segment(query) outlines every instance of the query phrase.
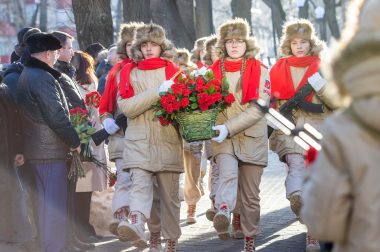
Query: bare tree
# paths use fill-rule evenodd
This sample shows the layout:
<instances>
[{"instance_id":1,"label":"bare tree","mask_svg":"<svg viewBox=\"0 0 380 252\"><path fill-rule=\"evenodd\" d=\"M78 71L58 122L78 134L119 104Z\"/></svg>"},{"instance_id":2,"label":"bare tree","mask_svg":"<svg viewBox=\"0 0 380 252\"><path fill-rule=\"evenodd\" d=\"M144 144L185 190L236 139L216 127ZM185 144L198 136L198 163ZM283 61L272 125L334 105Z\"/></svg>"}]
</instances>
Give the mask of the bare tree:
<instances>
[{"instance_id":1,"label":"bare tree","mask_svg":"<svg viewBox=\"0 0 380 252\"><path fill-rule=\"evenodd\" d=\"M162 25L166 29L166 33L169 39L173 41L178 48L183 47L190 49L193 45L193 41L195 40L195 34L193 10L194 8L193 4L193 0L151 0L150 6L151 8L152 20L156 23ZM181 11L178 10L181 8Z\"/></svg>"},{"instance_id":2,"label":"bare tree","mask_svg":"<svg viewBox=\"0 0 380 252\"><path fill-rule=\"evenodd\" d=\"M282 31L282 26L286 19L286 16L282 6L281 0L263 0L264 3L270 8L271 8L272 14L272 20L274 28L277 38L279 38L280 39Z\"/></svg>"},{"instance_id":3,"label":"bare tree","mask_svg":"<svg viewBox=\"0 0 380 252\"><path fill-rule=\"evenodd\" d=\"M303 18L308 19L309 17L309 0L306 0L303 6L301 7L299 7L299 13L298 11L299 17L299 18Z\"/></svg>"},{"instance_id":4,"label":"bare tree","mask_svg":"<svg viewBox=\"0 0 380 252\"><path fill-rule=\"evenodd\" d=\"M41 31L46 32L47 30L47 0L41 0L39 4L40 6L40 18L39 27Z\"/></svg>"},{"instance_id":5,"label":"bare tree","mask_svg":"<svg viewBox=\"0 0 380 252\"><path fill-rule=\"evenodd\" d=\"M152 19L150 9L150 0L123 0L123 17L126 22L135 21L140 21L145 23L149 23Z\"/></svg>"},{"instance_id":6,"label":"bare tree","mask_svg":"<svg viewBox=\"0 0 380 252\"><path fill-rule=\"evenodd\" d=\"M195 32L196 38L207 36L214 32L213 24L212 9L212 1L210 0L196 0L195 13Z\"/></svg>"},{"instance_id":7,"label":"bare tree","mask_svg":"<svg viewBox=\"0 0 380 252\"><path fill-rule=\"evenodd\" d=\"M123 14L125 21L141 21L146 23L153 22L165 27L167 37L174 42L177 47L184 47L189 49L192 48L195 37L194 5L193 0L123 0Z\"/></svg>"},{"instance_id":8,"label":"bare tree","mask_svg":"<svg viewBox=\"0 0 380 252\"><path fill-rule=\"evenodd\" d=\"M247 20L250 26L252 26L251 19L251 15L252 1L250 0L232 0L231 3L231 8L233 16L233 18L238 17L239 17L243 18Z\"/></svg>"},{"instance_id":9,"label":"bare tree","mask_svg":"<svg viewBox=\"0 0 380 252\"><path fill-rule=\"evenodd\" d=\"M341 1L338 2L338 4L336 4L335 0L324 0L325 8L325 18L327 22L332 35L334 37L337 39L341 38L340 37L340 31L339 26L337 21L336 12L336 8L340 3L341 5Z\"/></svg>"},{"instance_id":10,"label":"bare tree","mask_svg":"<svg viewBox=\"0 0 380 252\"><path fill-rule=\"evenodd\" d=\"M73 10L77 33L77 37L79 45L82 50L92 43L99 42L107 47L113 43L113 25L112 21L110 0L72 0Z\"/></svg>"}]
</instances>

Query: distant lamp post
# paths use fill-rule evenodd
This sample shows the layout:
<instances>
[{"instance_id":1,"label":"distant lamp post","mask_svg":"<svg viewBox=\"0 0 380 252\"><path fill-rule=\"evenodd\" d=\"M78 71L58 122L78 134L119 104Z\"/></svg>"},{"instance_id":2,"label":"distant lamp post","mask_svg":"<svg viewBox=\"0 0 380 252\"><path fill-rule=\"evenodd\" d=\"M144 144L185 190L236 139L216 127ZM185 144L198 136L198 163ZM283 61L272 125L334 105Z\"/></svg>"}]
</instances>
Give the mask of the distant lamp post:
<instances>
[{"instance_id":1,"label":"distant lamp post","mask_svg":"<svg viewBox=\"0 0 380 252\"><path fill-rule=\"evenodd\" d=\"M323 7L319 6L317 6L314 11L316 19L317 19L317 23L319 24L320 32L321 39L326 41L327 39L327 35L325 21L325 9Z\"/></svg>"}]
</instances>

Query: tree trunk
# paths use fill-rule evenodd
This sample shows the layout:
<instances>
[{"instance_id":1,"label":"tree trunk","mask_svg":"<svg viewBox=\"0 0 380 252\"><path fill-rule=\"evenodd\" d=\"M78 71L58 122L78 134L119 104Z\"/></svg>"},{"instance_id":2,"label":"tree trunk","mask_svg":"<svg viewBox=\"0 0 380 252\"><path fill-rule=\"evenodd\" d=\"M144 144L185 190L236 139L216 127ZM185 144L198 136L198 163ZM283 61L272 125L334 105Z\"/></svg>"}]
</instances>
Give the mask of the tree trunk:
<instances>
[{"instance_id":1,"label":"tree trunk","mask_svg":"<svg viewBox=\"0 0 380 252\"><path fill-rule=\"evenodd\" d=\"M41 31L46 32L47 30L47 0L41 0L40 3L40 18L39 27Z\"/></svg>"},{"instance_id":2,"label":"tree trunk","mask_svg":"<svg viewBox=\"0 0 380 252\"><path fill-rule=\"evenodd\" d=\"M152 19L150 9L150 0L123 0L123 17L125 21L125 22L138 21L146 23L150 23Z\"/></svg>"},{"instance_id":3,"label":"tree trunk","mask_svg":"<svg viewBox=\"0 0 380 252\"><path fill-rule=\"evenodd\" d=\"M329 28L331 32L332 36L339 40L340 36L340 32L339 27L336 16L336 7L335 0L324 0L325 8L326 14L325 12L325 17L327 21Z\"/></svg>"},{"instance_id":4,"label":"tree trunk","mask_svg":"<svg viewBox=\"0 0 380 252\"><path fill-rule=\"evenodd\" d=\"M251 19L251 15L252 1L250 0L232 0L231 3L231 8L233 16L233 18L238 17L240 17L247 20L250 26L252 27Z\"/></svg>"},{"instance_id":5,"label":"tree trunk","mask_svg":"<svg viewBox=\"0 0 380 252\"><path fill-rule=\"evenodd\" d=\"M282 6L281 0L263 0L264 3L270 8L271 8L272 14L272 21L274 25L275 31L278 39L280 39L280 38L282 34L282 26L285 21L286 17L285 13Z\"/></svg>"},{"instance_id":6,"label":"tree trunk","mask_svg":"<svg viewBox=\"0 0 380 252\"><path fill-rule=\"evenodd\" d=\"M77 33L77 37L80 49L84 50L87 46L93 43L98 42L102 44L107 47L113 43L113 26L111 12L110 0L72 0L73 11L74 15Z\"/></svg>"},{"instance_id":7,"label":"tree trunk","mask_svg":"<svg viewBox=\"0 0 380 252\"><path fill-rule=\"evenodd\" d=\"M306 0L304 6L299 8L299 18L301 18L308 19L309 17L309 0Z\"/></svg>"},{"instance_id":8,"label":"tree trunk","mask_svg":"<svg viewBox=\"0 0 380 252\"><path fill-rule=\"evenodd\" d=\"M190 49L193 47L193 43L195 39L195 34L193 12L193 0L151 0L150 7L152 18L155 23L159 24L165 28L167 37L172 40L176 47L180 48L183 47ZM181 11L178 9L181 8Z\"/></svg>"},{"instance_id":9,"label":"tree trunk","mask_svg":"<svg viewBox=\"0 0 380 252\"><path fill-rule=\"evenodd\" d=\"M213 25L212 8L212 1L210 0L196 0L195 15L195 25L196 29L195 32L196 38L207 36L213 33L214 31Z\"/></svg>"}]
</instances>

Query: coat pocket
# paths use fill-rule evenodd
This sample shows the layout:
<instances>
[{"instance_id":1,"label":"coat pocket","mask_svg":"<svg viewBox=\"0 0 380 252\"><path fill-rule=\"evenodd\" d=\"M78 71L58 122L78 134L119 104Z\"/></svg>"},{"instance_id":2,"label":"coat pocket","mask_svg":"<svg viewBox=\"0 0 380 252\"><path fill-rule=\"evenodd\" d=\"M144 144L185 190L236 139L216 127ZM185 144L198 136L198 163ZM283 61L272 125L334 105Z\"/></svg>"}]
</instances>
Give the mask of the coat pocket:
<instances>
[{"instance_id":1,"label":"coat pocket","mask_svg":"<svg viewBox=\"0 0 380 252\"><path fill-rule=\"evenodd\" d=\"M147 136L148 132L140 129L136 129L136 130L131 129L126 131L125 138L124 155L123 155L126 163L129 164L134 164L134 165L143 163L149 161L150 157L149 153L149 140Z\"/></svg>"}]
</instances>

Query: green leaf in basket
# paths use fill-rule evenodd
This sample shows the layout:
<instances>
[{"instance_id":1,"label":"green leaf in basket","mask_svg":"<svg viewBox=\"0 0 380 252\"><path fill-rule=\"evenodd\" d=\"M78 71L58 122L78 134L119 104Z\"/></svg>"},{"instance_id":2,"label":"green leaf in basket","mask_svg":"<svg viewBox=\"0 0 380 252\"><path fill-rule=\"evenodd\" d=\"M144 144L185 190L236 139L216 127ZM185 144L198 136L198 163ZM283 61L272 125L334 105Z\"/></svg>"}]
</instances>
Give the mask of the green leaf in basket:
<instances>
[{"instance_id":1,"label":"green leaf in basket","mask_svg":"<svg viewBox=\"0 0 380 252\"><path fill-rule=\"evenodd\" d=\"M225 77L222 79L222 90L228 90L229 88L229 84Z\"/></svg>"},{"instance_id":2,"label":"green leaf in basket","mask_svg":"<svg viewBox=\"0 0 380 252\"><path fill-rule=\"evenodd\" d=\"M171 114L170 117L171 120L174 120L175 118L175 114Z\"/></svg>"},{"instance_id":3,"label":"green leaf in basket","mask_svg":"<svg viewBox=\"0 0 380 252\"><path fill-rule=\"evenodd\" d=\"M196 109L198 108L198 104L196 103L192 103L191 105L191 109L195 110Z\"/></svg>"},{"instance_id":4,"label":"green leaf in basket","mask_svg":"<svg viewBox=\"0 0 380 252\"><path fill-rule=\"evenodd\" d=\"M162 110L160 110L158 111L154 114L158 117L162 116L163 113Z\"/></svg>"},{"instance_id":5,"label":"green leaf in basket","mask_svg":"<svg viewBox=\"0 0 380 252\"><path fill-rule=\"evenodd\" d=\"M214 94L215 90L215 89L214 85L211 85L208 91L208 93L211 94L209 95Z\"/></svg>"},{"instance_id":6,"label":"green leaf in basket","mask_svg":"<svg viewBox=\"0 0 380 252\"><path fill-rule=\"evenodd\" d=\"M197 100L198 99L194 96L191 96L190 98L189 96L189 100L192 102L196 102Z\"/></svg>"}]
</instances>

